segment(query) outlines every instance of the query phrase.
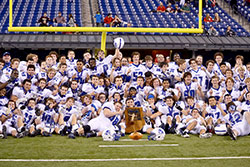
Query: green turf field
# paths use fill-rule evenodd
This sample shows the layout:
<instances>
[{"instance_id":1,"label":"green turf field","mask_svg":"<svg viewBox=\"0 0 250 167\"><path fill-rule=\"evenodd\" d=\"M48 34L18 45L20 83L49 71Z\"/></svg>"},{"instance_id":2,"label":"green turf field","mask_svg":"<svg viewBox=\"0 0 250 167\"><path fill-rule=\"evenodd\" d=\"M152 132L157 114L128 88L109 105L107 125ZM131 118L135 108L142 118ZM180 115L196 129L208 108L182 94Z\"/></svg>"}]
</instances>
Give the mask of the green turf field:
<instances>
[{"instance_id":1,"label":"green turf field","mask_svg":"<svg viewBox=\"0 0 250 167\"><path fill-rule=\"evenodd\" d=\"M214 136L209 139L201 139L195 135L191 135L191 138L184 138L174 135L166 135L165 140L163 141L126 141L106 142L102 141L102 138L88 138L79 137L74 140L59 136L54 135L53 137L41 137L17 139L10 137L5 140L0 140L1 143L0 148L0 159L107 159L114 158L112 159L125 158L167 158L202 157L223 157L246 156L250 156L250 136L238 138L238 141L233 141L227 136ZM0 166L45 166L57 166L61 167L68 166L130 166L134 165L139 166L212 166L232 166L237 167L250 166L250 159L227 159L225 160L189 160L157 161L124 161L102 162L0 162ZM179 147L152 147L118 148L100 148L99 145L112 145L114 144L124 145L161 144L179 144ZM143 136L146 138L147 134Z\"/></svg>"}]
</instances>

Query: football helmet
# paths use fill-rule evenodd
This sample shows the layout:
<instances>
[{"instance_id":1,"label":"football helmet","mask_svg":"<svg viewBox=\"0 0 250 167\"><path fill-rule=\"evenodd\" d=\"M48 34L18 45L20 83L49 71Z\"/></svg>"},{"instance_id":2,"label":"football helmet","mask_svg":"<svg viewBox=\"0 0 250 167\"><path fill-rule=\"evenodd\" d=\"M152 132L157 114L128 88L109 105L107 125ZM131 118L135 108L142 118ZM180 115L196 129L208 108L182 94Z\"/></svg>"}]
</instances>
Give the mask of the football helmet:
<instances>
[{"instance_id":1,"label":"football helmet","mask_svg":"<svg viewBox=\"0 0 250 167\"><path fill-rule=\"evenodd\" d=\"M213 129L215 130L215 134L218 135L225 135L227 132L226 124L219 124Z\"/></svg>"},{"instance_id":2,"label":"football helmet","mask_svg":"<svg viewBox=\"0 0 250 167\"><path fill-rule=\"evenodd\" d=\"M107 129L103 131L102 135L103 141L118 141L120 137L120 135L116 133L114 129Z\"/></svg>"},{"instance_id":3,"label":"football helmet","mask_svg":"<svg viewBox=\"0 0 250 167\"><path fill-rule=\"evenodd\" d=\"M164 140L165 136L165 131L161 128L155 128L155 130L154 128L148 137L148 140L152 140L159 141Z\"/></svg>"}]
</instances>

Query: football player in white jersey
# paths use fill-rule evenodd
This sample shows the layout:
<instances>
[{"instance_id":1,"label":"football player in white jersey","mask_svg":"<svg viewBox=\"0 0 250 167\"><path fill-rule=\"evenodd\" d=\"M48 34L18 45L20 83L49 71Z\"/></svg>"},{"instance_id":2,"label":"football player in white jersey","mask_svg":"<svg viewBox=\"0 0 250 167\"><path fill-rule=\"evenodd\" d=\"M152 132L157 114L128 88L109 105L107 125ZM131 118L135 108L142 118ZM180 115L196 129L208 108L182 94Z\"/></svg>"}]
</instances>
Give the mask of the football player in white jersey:
<instances>
[{"instance_id":1,"label":"football player in white jersey","mask_svg":"<svg viewBox=\"0 0 250 167\"><path fill-rule=\"evenodd\" d=\"M173 96L173 97L175 100L176 102L178 99L177 94L178 96L178 90L173 88L170 88L170 80L166 78L164 80L163 78L161 90L159 92L158 97L159 99L163 99L168 96Z\"/></svg>"},{"instance_id":2,"label":"football player in white jersey","mask_svg":"<svg viewBox=\"0 0 250 167\"><path fill-rule=\"evenodd\" d=\"M97 99L99 93L104 92L104 88L100 86L99 85L99 77L97 75L93 75L91 79L91 83L87 83L83 84L82 89L83 92L82 95L86 94L90 94L92 97L92 99Z\"/></svg>"},{"instance_id":3,"label":"football player in white jersey","mask_svg":"<svg viewBox=\"0 0 250 167\"><path fill-rule=\"evenodd\" d=\"M117 76L122 76L122 78L125 82L126 76L126 72L127 68L125 68L122 66L121 65L121 60L118 58L114 58L113 61L111 69L109 68L107 72L107 73L110 77L111 84L112 83L114 83L114 78Z\"/></svg>"},{"instance_id":4,"label":"football player in white jersey","mask_svg":"<svg viewBox=\"0 0 250 167\"><path fill-rule=\"evenodd\" d=\"M78 80L72 80L70 84L70 87L67 93L68 94L72 94L72 96L75 100L77 104L78 103L80 102L80 97L82 93L81 87L80 87L78 82L76 81Z\"/></svg>"},{"instance_id":5,"label":"football player in white jersey","mask_svg":"<svg viewBox=\"0 0 250 167\"><path fill-rule=\"evenodd\" d=\"M242 64L244 64L244 57L241 55L237 55L235 58L236 63L235 64L235 65L232 69L233 71L236 75L239 74L239 73L238 69L241 67L245 68L244 69L245 72L246 70L246 66Z\"/></svg>"},{"instance_id":6,"label":"football player in white jersey","mask_svg":"<svg viewBox=\"0 0 250 167\"><path fill-rule=\"evenodd\" d=\"M187 68L186 61L183 59L179 59L178 63L177 61L178 67L178 68L174 70L171 74L171 75L173 82L174 85L177 83L182 81L182 78L184 74L186 71L186 66Z\"/></svg>"},{"instance_id":7,"label":"football player in white jersey","mask_svg":"<svg viewBox=\"0 0 250 167\"><path fill-rule=\"evenodd\" d=\"M208 138L212 137L212 133L206 133L206 123L203 117L201 115L200 117L199 110L197 108L193 108L191 112L191 115L188 115L186 119L182 122L185 123L185 130L182 132L180 132L181 136L185 138L189 138L190 137L188 133L195 134L199 134L199 137L202 138Z\"/></svg>"},{"instance_id":8,"label":"football player in white jersey","mask_svg":"<svg viewBox=\"0 0 250 167\"><path fill-rule=\"evenodd\" d=\"M151 55L147 55L146 57L145 55L145 66L144 64L146 71L150 71L151 72L155 75L160 72L160 70L159 66L154 65L153 62L153 57Z\"/></svg>"},{"instance_id":9,"label":"football player in white jersey","mask_svg":"<svg viewBox=\"0 0 250 167\"><path fill-rule=\"evenodd\" d=\"M238 111L236 105L232 102L227 105L228 113L229 114L225 115L225 119L227 122L228 123L227 127L227 131L232 140L237 140L237 137L240 136L244 136L249 135L250 131L250 112L244 112L243 115Z\"/></svg>"},{"instance_id":10,"label":"football player in white jersey","mask_svg":"<svg viewBox=\"0 0 250 167\"><path fill-rule=\"evenodd\" d=\"M207 91L206 84L205 85L206 79L206 73L202 70L200 69L202 68L198 68L198 65L195 59L190 59L189 62L191 69L190 67L190 71L192 75L192 79L194 82L198 82L198 83L202 88L202 90L205 94L206 92L204 91Z\"/></svg>"},{"instance_id":11,"label":"football player in white jersey","mask_svg":"<svg viewBox=\"0 0 250 167\"><path fill-rule=\"evenodd\" d=\"M34 90L34 91L36 95L37 104L38 103L44 103L44 99L50 97L52 95L52 91L46 88L46 79L42 78L40 80L39 78L38 85Z\"/></svg>"},{"instance_id":12,"label":"football player in white jersey","mask_svg":"<svg viewBox=\"0 0 250 167\"><path fill-rule=\"evenodd\" d=\"M72 97L72 93L71 95L70 92L68 92L69 87L67 85L63 85L59 88L59 92L56 94L50 97L52 98L59 104L65 104L67 99L70 97Z\"/></svg>"},{"instance_id":13,"label":"football player in white jersey","mask_svg":"<svg viewBox=\"0 0 250 167\"><path fill-rule=\"evenodd\" d=\"M13 69L18 69L20 63L20 59L16 58L13 58L11 61L10 67L5 68L3 71L3 75L6 77L10 77L11 74Z\"/></svg>"},{"instance_id":14,"label":"football player in white jersey","mask_svg":"<svg viewBox=\"0 0 250 167\"><path fill-rule=\"evenodd\" d=\"M31 80L27 79L26 79L22 82L22 86L18 87L17 86L13 89L11 99L15 101L19 100L26 99L26 100L32 97L34 97L35 92L32 90L31 89Z\"/></svg>"},{"instance_id":15,"label":"football player in white jersey","mask_svg":"<svg viewBox=\"0 0 250 167\"><path fill-rule=\"evenodd\" d=\"M75 68L76 67L77 59L75 59L75 52L73 50L69 50L67 55L68 59L67 58L66 63L69 71L70 70L71 70Z\"/></svg>"},{"instance_id":16,"label":"football player in white jersey","mask_svg":"<svg viewBox=\"0 0 250 167\"><path fill-rule=\"evenodd\" d=\"M108 102L104 104L101 111L99 116L89 121L88 125L83 126L83 130L87 137L101 136L103 131L109 128L111 129L115 129L114 125L115 126L120 124L125 131L125 124L121 122L121 116L122 116L124 112L125 111L121 109L122 107L122 103L118 101L116 102Z\"/></svg>"},{"instance_id":17,"label":"football player in white jersey","mask_svg":"<svg viewBox=\"0 0 250 167\"><path fill-rule=\"evenodd\" d=\"M207 93L207 97L210 98L208 97L213 96L217 99L215 100L219 100L222 95L222 89L224 89L220 86L219 81L219 77L215 76L214 75L211 79L211 81L212 85L210 89Z\"/></svg>"},{"instance_id":18,"label":"football player in white jersey","mask_svg":"<svg viewBox=\"0 0 250 167\"><path fill-rule=\"evenodd\" d=\"M28 64L27 69L26 71L28 72L22 72L20 76L19 75L20 82L22 82L26 79L30 79L32 83L32 87L34 90L35 86L36 82L37 84L38 79L38 75L36 73L35 66L33 65L29 65Z\"/></svg>"},{"instance_id":19,"label":"football player in white jersey","mask_svg":"<svg viewBox=\"0 0 250 167\"><path fill-rule=\"evenodd\" d=\"M234 82L233 78L229 77L231 78L227 78L225 82L226 86L227 87L222 89L222 93L220 98L219 101L222 102L224 98L225 93L226 94L230 94L232 97L233 101L238 101L238 99L240 95L240 91L236 90L234 87Z\"/></svg>"},{"instance_id":20,"label":"football player in white jersey","mask_svg":"<svg viewBox=\"0 0 250 167\"><path fill-rule=\"evenodd\" d=\"M250 77L250 63L249 61L246 65L246 71L247 77Z\"/></svg>"},{"instance_id":21,"label":"football player in white jersey","mask_svg":"<svg viewBox=\"0 0 250 167\"><path fill-rule=\"evenodd\" d=\"M235 79L239 86L239 90L242 91L246 85L245 86L245 81L247 78L247 74L246 76L245 69L242 67L238 67L237 69L238 73L235 77Z\"/></svg>"},{"instance_id":22,"label":"football player in white jersey","mask_svg":"<svg viewBox=\"0 0 250 167\"><path fill-rule=\"evenodd\" d=\"M83 73L84 75L84 71L87 70L82 67L84 67L84 63L83 60L79 59L80 60L77 60L76 64L76 68L71 69L71 71L69 71L69 78L73 79L71 80L75 80L78 82L80 89L84 83L85 79Z\"/></svg>"},{"instance_id":23,"label":"football player in white jersey","mask_svg":"<svg viewBox=\"0 0 250 167\"><path fill-rule=\"evenodd\" d=\"M55 82L57 86L63 85L64 83L68 82L69 78L68 70L69 72L69 70L66 63L61 63L59 66L59 70L56 74L54 78L55 78Z\"/></svg>"},{"instance_id":24,"label":"football player in white jersey","mask_svg":"<svg viewBox=\"0 0 250 167\"><path fill-rule=\"evenodd\" d=\"M203 109L202 114L203 118L204 117L207 124L207 128L210 133L213 129L214 128L219 124L221 124L225 123L223 119L223 114L224 112L220 106L221 105L217 105L217 102L215 97L214 96L210 96L208 100L208 102L209 106Z\"/></svg>"},{"instance_id":25,"label":"football player in white jersey","mask_svg":"<svg viewBox=\"0 0 250 167\"><path fill-rule=\"evenodd\" d=\"M181 98L182 101L185 102L185 100L188 96L192 96L196 100L197 100L199 96L199 98L204 98L204 95L199 84L195 82L192 82L192 74L189 72L185 72L183 76L183 80L185 81L179 83L175 85L176 89L179 90L178 97L179 100Z\"/></svg>"},{"instance_id":26,"label":"football player in white jersey","mask_svg":"<svg viewBox=\"0 0 250 167\"><path fill-rule=\"evenodd\" d=\"M46 63L47 62L43 61L40 63L40 69L38 73L37 72L38 79L44 78L47 79L47 70L46 66L47 68Z\"/></svg>"},{"instance_id":27,"label":"football player in white jersey","mask_svg":"<svg viewBox=\"0 0 250 167\"><path fill-rule=\"evenodd\" d=\"M109 100L110 99L116 91L117 92L123 97L125 88L127 86L123 83L122 76L116 76L114 80L115 81L113 85L112 85L110 90L109 88L109 94L108 92L109 96Z\"/></svg>"},{"instance_id":28,"label":"football player in white jersey","mask_svg":"<svg viewBox=\"0 0 250 167\"><path fill-rule=\"evenodd\" d=\"M246 95L246 101L243 102L241 106L240 105L241 110L245 111L250 112L250 92L247 92Z\"/></svg>"},{"instance_id":29,"label":"football player in white jersey","mask_svg":"<svg viewBox=\"0 0 250 167\"><path fill-rule=\"evenodd\" d=\"M59 118L58 123L60 127L60 130L57 132L60 133L62 135L67 135L65 134L69 133L69 138L74 139L75 137L75 133L80 127L79 123L78 125L77 122L77 117L78 117L80 113L75 106L75 101L73 97L68 97L65 104L60 106L59 111Z\"/></svg>"},{"instance_id":30,"label":"football player in white jersey","mask_svg":"<svg viewBox=\"0 0 250 167\"><path fill-rule=\"evenodd\" d=\"M117 56L121 54L118 54L119 50L117 51L116 49L116 54L114 55L107 55L109 56L105 57L105 52L102 50L100 50L97 54L98 59L96 63L97 67L100 68L100 69L105 76L107 76L108 72L107 74L110 65L113 59L117 57L120 59L122 58Z\"/></svg>"},{"instance_id":31,"label":"football player in white jersey","mask_svg":"<svg viewBox=\"0 0 250 167\"><path fill-rule=\"evenodd\" d=\"M220 71L220 64L223 62L224 56L222 52L216 52L214 55L215 64L214 67L214 71L217 71L215 72ZM227 62L225 62L225 63L228 68L231 68L231 65Z\"/></svg>"},{"instance_id":32,"label":"football player in white jersey","mask_svg":"<svg viewBox=\"0 0 250 167\"><path fill-rule=\"evenodd\" d=\"M87 83L92 76L95 75L100 76L103 72L103 68L101 66L97 66L96 63L96 59L94 58L90 58L88 63L86 67L87 67L83 74L83 78L85 78L85 83Z\"/></svg>"},{"instance_id":33,"label":"football player in white jersey","mask_svg":"<svg viewBox=\"0 0 250 167\"><path fill-rule=\"evenodd\" d=\"M241 101L245 100L246 98L246 93L250 91L250 78L247 78L245 81L246 86L241 92L241 94L238 100Z\"/></svg>"},{"instance_id":34,"label":"football player in white jersey","mask_svg":"<svg viewBox=\"0 0 250 167\"><path fill-rule=\"evenodd\" d=\"M140 64L140 53L138 52L133 52L132 55L132 59L133 63L131 64L130 65L127 71L127 75L128 77L127 81L130 81L130 79L132 83L136 82L138 76L143 76L144 78L144 72L145 74L146 70L144 66Z\"/></svg>"}]
</instances>

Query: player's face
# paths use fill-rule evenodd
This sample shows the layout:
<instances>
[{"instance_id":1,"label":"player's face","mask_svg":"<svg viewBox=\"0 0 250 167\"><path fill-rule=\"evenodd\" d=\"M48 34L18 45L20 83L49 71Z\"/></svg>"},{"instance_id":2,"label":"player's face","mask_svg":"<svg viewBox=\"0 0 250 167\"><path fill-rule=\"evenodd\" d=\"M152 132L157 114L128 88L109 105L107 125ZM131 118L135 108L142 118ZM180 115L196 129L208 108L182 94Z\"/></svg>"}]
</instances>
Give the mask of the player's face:
<instances>
[{"instance_id":1,"label":"player's face","mask_svg":"<svg viewBox=\"0 0 250 167\"><path fill-rule=\"evenodd\" d=\"M121 98L120 94L116 93L115 95L114 93L114 101L120 101L121 99Z\"/></svg>"},{"instance_id":2,"label":"player's face","mask_svg":"<svg viewBox=\"0 0 250 167\"><path fill-rule=\"evenodd\" d=\"M104 86L105 82L104 84L104 79L102 78L103 79L99 79L99 84L100 86Z\"/></svg>"},{"instance_id":3,"label":"player's face","mask_svg":"<svg viewBox=\"0 0 250 167\"><path fill-rule=\"evenodd\" d=\"M199 56L196 58L196 60L198 65L202 65L203 61L203 57Z\"/></svg>"},{"instance_id":4,"label":"player's face","mask_svg":"<svg viewBox=\"0 0 250 167\"><path fill-rule=\"evenodd\" d=\"M67 70L67 66L66 65L62 65L60 69L61 72L65 72Z\"/></svg>"},{"instance_id":5,"label":"player's face","mask_svg":"<svg viewBox=\"0 0 250 167\"><path fill-rule=\"evenodd\" d=\"M164 56L160 54L157 58L157 61L160 62L164 62Z\"/></svg>"},{"instance_id":6,"label":"player's face","mask_svg":"<svg viewBox=\"0 0 250 167\"><path fill-rule=\"evenodd\" d=\"M226 75L225 73L227 79L229 77L233 77L233 76L231 71L226 71Z\"/></svg>"},{"instance_id":7,"label":"player's face","mask_svg":"<svg viewBox=\"0 0 250 167\"><path fill-rule=\"evenodd\" d=\"M68 90L66 87L61 87L60 91L61 95L66 95L66 94Z\"/></svg>"},{"instance_id":8,"label":"player's face","mask_svg":"<svg viewBox=\"0 0 250 167\"><path fill-rule=\"evenodd\" d=\"M57 57L56 54L51 54L53 61L56 62L57 61Z\"/></svg>"},{"instance_id":9,"label":"player's face","mask_svg":"<svg viewBox=\"0 0 250 167\"><path fill-rule=\"evenodd\" d=\"M35 72L34 68L28 68L27 71L28 74L32 76L36 73Z\"/></svg>"},{"instance_id":10,"label":"player's face","mask_svg":"<svg viewBox=\"0 0 250 167\"><path fill-rule=\"evenodd\" d=\"M152 67L153 62L151 61L153 60L147 60L146 63L147 68L148 67Z\"/></svg>"},{"instance_id":11,"label":"player's face","mask_svg":"<svg viewBox=\"0 0 250 167\"><path fill-rule=\"evenodd\" d=\"M5 90L4 88L0 90L0 96L5 96L6 92L6 88Z\"/></svg>"},{"instance_id":12,"label":"player's face","mask_svg":"<svg viewBox=\"0 0 250 167\"><path fill-rule=\"evenodd\" d=\"M212 63L208 63L207 68L209 71L212 71L214 66L214 64Z\"/></svg>"},{"instance_id":13,"label":"player's face","mask_svg":"<svg viewBox=\"0 0 250 167\"><path fill-rule=\"evenodd\" d=\"M215 106L216 104L216 99L214 98L210 98L209 101L209 105L211 106Z\"/></svg>"},{"instance_id":14,"label":"player's face","mask_svg":"<svg viewBox=\"0 0 250 167\"><path fill-rule=\"evenodd\" d=\"M250 93L247 93L246 97L249 102L250 100Z\"/></svg>"},{"instance_id":15,"label":"player's face","mask_svg":"<svg viewBox=\"0 0 250 167\"><path fill-rule=\"evenodd\" d=\"M29 107L34 108L35 108L36 102L34 100L30 100L28 104Z\"/></svg>"},{"instance_id":16,"label":"player's face","mask_svg":"<svg viewBox=\"0 0 250 167\"><path fill-rule=\"evenodd\" d=\"M103 51L99 51L98 54L98 58L104 59L105 57L105 55Z\"/></svg>"},{"instance_id":17,"label":"player's face","mask_svg":"<svg viewBox=\"0 0 250 167\"><path fill-rule=\"evenodd\" d=\"M89 105L91 102L90 98L88 97L84 97L84 103L87 105Z\"/></svg>"},{"instance_id":18,"label":"player's face","mask_svg":"<svg viewBox=\"0 0 250 167\"><path fill-rule=\"evenodd\" d=\"M32 57L34 58L33 59L34 63L37 63L38 61L38 56L36 55Z\"/></svg>"},{"instance_id":19,"label":"player's face","mask_svg":"<svg viewBox=\"0 0 250 167\"><path fill-rule=\"evenodd\" d=\"M233 87L234 83L230 80L228 80L226 84L227 87Z\"/></svg>"},{"instance_id":20,"label":"player's face","mask_svg":"<svg viewBox=\"0 0 250 167\"><path fill-rule=\"evenodd\" d=\"M121 64L122 62L122 66L127 66L128 64L128 60L125 58L123 58Z\"/></svg>"},{"instance_id":21,"label":"player's face","mask_svg":"<svg viewBox=\"0 0 250 167\"><path fill-rule=\"evenodd\" d=\"M12 67L13 69L17 69L19 67L19 63L20 62L17 61L13 62Z\"/></svg>"},{"instance_id":22,"label":"player's face","mask_svg":"<svg viewBox=\"0 0 250 167\"><path fill-rule=\"evenodd\" d=\"M197 68L197 64L196 61L191 61L190 65L192 69L196 69Z\"/></svg>"},{"instance_id":23,"label":"player's face","mask_svg":"<svg viewBox=\"0 0 250 167\"><path fill-rule=\"evenodd\" d=\"M66 102L66 106L69 107L73 106L74 104L74 100L70 99Z\"/></svg>"},{"instance_id":24,"label":"player's face","mask_svg":"<svg viewBox=\"0 0 250 167\"><path fill-rule=\"evenodd\" d=\"M23 88L27 91L31 89L31 83L30 82L26 82L23 87L25 87Z\"/></svg>"},{"instance_id":25,"label":"player's face","mask_svg":"<svg viewBox=\"0 0 250 167\"><path fill-rule=\"evenodd\" d=\"M166 99L166 104L171 107L172 107L174 102L173 99L169 98Z\"/></svg>"},{"instance_id":26,"label":"player's face","mask_svg":"<svg viewBox=\"0 0 250 167\"><path fill-rule=\"evenodd\" d=\"M53 60L52 57L48 57L46 60L46 62L48 65L52 65L53 64Z\"/></svg>"},{"instance_id":27,"label":"player's face","mask_svg":"<svg viewBox=\"0 0 250 167\"><path fill-rule=\"evenodd\" d=\"M3 55L3 60L6 62L10 62L11 58L11 56L9 55L5 55L4 57Z\"/></svg>"},{"instance_id":28,"label":"player's face","mask_svg":"<svg viewBox=\"0 0 250 167\"><path fill-rule=\"evenodd\" d=\"M186 84L187 82L188 84L191 83L191 76L189 75L187 75L184 80Z\"/></svg>"},{"instance_id":29,"label":"player's face","mask_svg":"<svg viewBox=\"0 0 250 167\"><path fill-rule=\"evenodd\" d=\"M55 76L55 72L54 71L50 71L48 74L48 75L49 78L53 78Z\"/></svg>"},{"instance_id":30,"label":"player's face","mask_svg":"<svg viewBox=\"0 0 250 167\"><path fill-rule=\"evenodd\" d=\"M225 103L227 104L232 101L232 96L226 96L225 99Z\"/></svg>"},{"instance_id":31,"label":"player's face","mask_svg":"<svg viewBox=\"0 0 250 167\"><path fill-rule=\"evenodd\" d=\"M4 63L0 62L0 70L3 69L4 65Z\"/></svg>"},{"instance_id":32,"label":"player's face","mask_svg":"<svg viewBox=\"0 0 250 167\"><path fill-rule=\"evenodd\" d=\"M106 96L102 94L102 95L99 96L99 100L102 104L103 103L106 101Z\"/></svg>"},{"instance_id":33,"label":"player's face","mask_svg":"<svg viewBox=\"0 0 250 167\"><path fill-rule=\"evenodd\" d=\"M97 77L92 77L92 81L91 79L92 84L97 85L99 84L99 78Z\"/></svg>"},{"instance_id":34,"label":"player's face","mask_svg":"<svg viewBox=\"0 0 250 167\"><path fill-rule=\"evenodd\" d=\"M96 65L96 61L94 60L90 60L89 63L90 67L95 67Z\"/></svg>"},{"instance_id":35,"label":"player's face","mask_svg":"<svg viewBox=\"0 0 250 167\"><path fill-rule=\"evenodd\" d=\"M213 85L218 85L219 84L219 80L217 78L213 78L211 82Z\"/></svg>"},{"instance_id":36,"label":"player's face","mask_svg":"<svg viewBox=\"0 0 250 167\"><path fill-rule=\"evenodd\" d=\"M127 107L134 107L134 102L131 98L131 100L128 100L126 103Z\"/></svg>"},{"instance_id":37,"label":"player's face","mask_svg":"<svg viewBox=\"0 0 250 167\"><path fill-rule=\"evenodd\" d=\"M119 86L122 85L122 81L123 83L122 78L116 78L115 82L117 86L118 84Z\"/></svg>"},{"instance_id":38,"label":"player's face","mask_svg":"<svg viewBox=\"0 0 250 167\"><path fill-rule=\"evenodd\" d=\"M81 62L77 62L77 69L81 70L83 67L83 63Z\"/></svg>"},{"instance_id":39,"label":"player's face","mask_svg":"<svg viewBox=\"0 0 250 167\"><path fill-rule=\"evenodd\" d=\"M240 70L238 71L240 75L244 75L245 71L246 70Z\"/></svg>"},{"instance_id":40,"label":"player's face","mask_svg":"<svg viewBox=\"0 0 250 167\"><path fill-rule=\"evenodd\" d=\"M194 118L198 118L199 116L199 111L195 109L192 111L192 117Z\"/></svg>"},{"instance_id":41,"label":"player's face","mask_svg":"<svg viewBox=\"0 0 250 167\"><path fill-rule=\"evenodd\" d=\"M192 99L187 99L187 103L189 106L193 106L194 102L194 100Z\"/></svg>"},{"instance_id":42,"label":"player's face","mask_svg":"<svg viewBox=\"0 0 250 167\"><path fill-rule=\"evenodd\" d=\"M71 88L73 89L77 89L78 85L79 84L75 81L71 83Z\"/></svg>"},{"instance_id":43,"label":"player's face","mask_svg":"<svg viewBox=\"0 0 250 167\"><path fill-rule=\"evenodd\" d=\"M220 68L223 73L225 73L226 69L227 71L227 66L225 65L221 65Z\"/></svg>"},{"instance_id":44,"label":"player's face","mask_svg":"<svg viewBox=\"0 0 250 167\"><path fill-rule=\"evenodd\" d=\"M247 70L250 71L250 64L249 64L247 65L246 66Z\"/></svg>"},{"instance_id":45,"label":"player's face","mask_svg":"<svg viewBox=\"0 0 250 167\"><path fill-rule=\"evenodd\" d=\"M180 56L181 55L177 54L173 56L175 57L173 58L175 62L178 62L179 58L180 60Z\"/></svg>"},{"instance_id":46,"label":"player's face","mask_svg":"<svg viewBox=\"0 0 250 167\"><path fill-rule=\"evenodd\" d=\"M43 80L42 79L39 83L39 87L43 89L44 87L45 89L46 84L47 83Z\"/></svg>"},{"instance_id":47,"label":"player's face","mask_svg":"<svg viewBox=\"0 0 250 167\"><path fill-rule=\"evenodd\" d=\"M149 100L148 98L148 103L150 104L154 104L155 102L154 98L150 98Z\"/></svg>"},{"instance_id":48,"label":"player's face","mask_svg":"<svg viewBox=\"0 0 250 167\"><path fill-rule=\"evenodd\" d=\"M134 55L132 59L133 59L133 63L138 64L139 64L139 62L140 56L138 55Z\"/></svg>"},{"instance_id":49,"label":"player's face","mask_svg":"<svg viewBox=\"0 0 250 167\"><path fill-rule=\"evenodd\" d=\"M135 91L137 90L130 90L129 93L131 96L135 96L137 92Z\"/></svg>"},{"instance_id":50,"label":"player's face","mask_svg":"<svg viewBox=\"0 0 250 167\"><path fill-rule=\"evenodd\" d=\"M66 63L66 57L64 56L62 56L59 61L61 63ZM53 61L52 62L53 64Z\"/></svg>"},{"instance_id":51,"label":"player's face","mask_svg":"<svg viewBox=\"0 0 250 167\"><path fill-rule=\"evenodd\" d=\"M164 89L165 87L165 89L169 88L170 84L169 81L163 81L162 85Z\"/></svg>"},{"instance_id":52,"label":"player's face","mask_svg":"<svg viewBox=\"0 0 250 167\"><path fill-rule=\"evenodd\" d=\"M46 69L46 65L47 66L45 61L41 63L41 67L42 69Z\"/></svg>"},{"instance_id":53,"label":"player's face","mask_svg":"<svg viewBox=\"0 0 250 167\"><path fill-rule=\"evenodd\" d=\"M250 85L250 81L248 81L247 83L246 81L246 85L249 89Z\"/></svg>"},{"instance_id":54,"label":"player's face","mask_svg":"<svg viewBox=\"0 0 250 167\"><path fill-rule=\"evenodd\" d=\"M67 57L68 55L68 59L73 60L75 57L75 52L73 51L69 51Z\"/></svg>"},{"instance_id":55,"label":"player's face","mask_svg":"<svg viewBox=\"0 0 250 167\"><path fill-rule=\"evenodd\" d=\"M223 60L221 56L216 56L215 61L218 63L216 64L220 64L222 61Z\"/></svg>"},{"instance_id":56,"label":"player's face","mask_svg":"<svg viewBox=\"0 0 250 167\"><path fill-rule=\"evenodd\" d=\"M86 61L87 61L91 58L91 54L89 53L85 53L83 56Z\"/></svg>"},{"instance_id":57,"label":"player's face","mask_svg":"<svg viewBox=\"0 0 250 167\"><path fill-rule=\"evenodd\" d=\"M242 65L243 62L242 61L240 58L237 58L236 61L237 64Z\"/></svg>"},{"instance_id":58,"label":"player's face","mask_svg":"<svg viewBox=\"0 0 250 167\"><path fill-rule=\"evenodd\" d=\"M121 65L121 63L119 59L116 59L115 62L115 67L120 67Z\"/></svg>"},{"instance_id":59,"label":"player's face","mask_svg":"<svg viewBox=\"0 0 250 167\"><path fill-rule=\"evenodd\" d=\"M153 87L155 88L160 86L160 81L157 79L156 78L153 82Z\"/></svg>"},{"instance_id":60,"label":"player's face","mask_svg":"<svg viewBox=\"0 0 250 167\"><path fill-rule=\"evenodd\" d=\"M28 60L27 65L27 66L30 65L34 65L34 61L32 60Z\"/></svg>"},{"instance_id":61,"label":"player's face","mask_svg":"<svg viewBox=\"0 0 250 167\"><path fill-rule=\"evenodd\" d=\"M120 111L122 106L120 103L115 103L115 109L116 111Z\"/></svg>"},{"instance_id":62,"label":"player's face","mask_svg":"<svg viewBox=\"0 0 250 167\"><path fill-rule=\"evenodd\" d=\"M143 85L144 81L142 78L138 78L137 81L138 86L139 85Z\"/></svg>"},{"instance_id":63,"label":"player's face","mask_svg":"<svg viewBox=\"0 0 250 167\"><path fill-rule=\"evenodd\" d=\"M185 70L187 65L186 66L186 62L180 65L181 70L182 69Z\"/></svg>"},{"instance_id":64,"label":"player's face","mask_svg":"<svg viewBox=\"0 0 250 167\"><path fill-rule=\"evenodd\" d=\"M11 102L8 103L8 108L12 110L15 109L15 103L11 101Z\"/></svg>"}]
</instances>

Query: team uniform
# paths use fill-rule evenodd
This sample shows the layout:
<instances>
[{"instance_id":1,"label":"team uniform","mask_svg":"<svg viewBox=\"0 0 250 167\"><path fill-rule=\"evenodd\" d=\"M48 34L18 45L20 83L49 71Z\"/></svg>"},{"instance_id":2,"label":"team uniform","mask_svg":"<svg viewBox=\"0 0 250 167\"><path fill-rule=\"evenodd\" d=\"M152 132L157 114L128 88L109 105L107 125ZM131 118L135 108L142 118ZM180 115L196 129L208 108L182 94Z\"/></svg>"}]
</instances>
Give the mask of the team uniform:
<instances>
[{"instance_id":1,"label":"team uniform","mask_svg":"<svg viewBox=\"0 0 250 167\"><path fill-rule=\"evenodd\" d=\"M207 114L205 118L205 120L209 120L207 119L212 118L213 120L213 124L217 124L216 123L219 119L222 120L223 120L223 116L220 110L217 106L209 106L206 108Z\"/></svg>"},{"instance_id":2,"label":"team uniform","mask_svg":"<svg viewBox=\"0 0 250 167\"><path fill-rule=\"evenodd\" d=\"M48 107L45 107L45 111L43 113L40 117L41 123L35 127L37 128L35 129L39 129L41 128L45 131L49 133L53 133L56 126L57 126L57 122L55 122L54 117L58 117L58 113L56 113L56 112L52 107L52 109Z\"/></svg>"},{"instance_id":3,"label":"team uniform","mask_svg":"<svg viewBox=\"0 0 250 167\"><path fill-rule=\"evenodd\" d=\"M96 86L90 83L85 83L82 87L82 95L86 94L90 94L94 92L96 94L98 94L104 92L104 88L98 85L99 86ZM94 95L92 98L94 99Z\"/></svg>"},{"instance_id":4,"label":"team uniform","mask_svg":"<svg viewBox=\"0 0 250 167\"><path fill-rule=\"evenodd\" d=\"M187 85L183 82L176 84L176 88L175 86L176 89L179 88L181 92L181 100L184 101L185 101L185 99L189 96L191 96L195 98L193 99L197 99L197 95L196 91L198 88L198 84L193 82L192 82L188 85Z\"/></svg>"},{"instance_id":5,"label":"team uniform","mask_svg":"<svg viewBox=\"0 0 250 167\"><path fill-rule=\"evenodd\" d=\"M197 71L196 71L192 69L190 70L192 71L190 71L192 75L192 79L196 79L198 82L198 84L202 87L202 91L207 91L208 89L206 83L206 73L204 71L199 68L198 69Z\"/></svg>"},{"instance_id":6,"label":"team uniform","mask_svg":"<svg viewBox=\"0 0 250 167\"><path fill-rule=\"evenodd\" d=\"M222 89L223 89L220 85L219 88L216 89L216 88L211 87L209 91L208 89L207 95L208 99L210 96L214 96L217 101L219 100L222 95ZM210 94L210 92L212 89L212 94Z\"/></svg>"},{"instance_id":7,"label":"team uniform","mask_svg":"<svg viewBox=\"0 0 250 167\"><path fill-rule=\"evenodd\" d=\"M132 81L133 82L131 83L136 82L138 76L140 76L144 77L144 72L145 74L146 70L144 66L140 64L136 65L135 64L131 64L129 67L129 69L131 69L130 75L129 73L128 75L129 79L127 79Z\"/></svg>"}]
</instances>

